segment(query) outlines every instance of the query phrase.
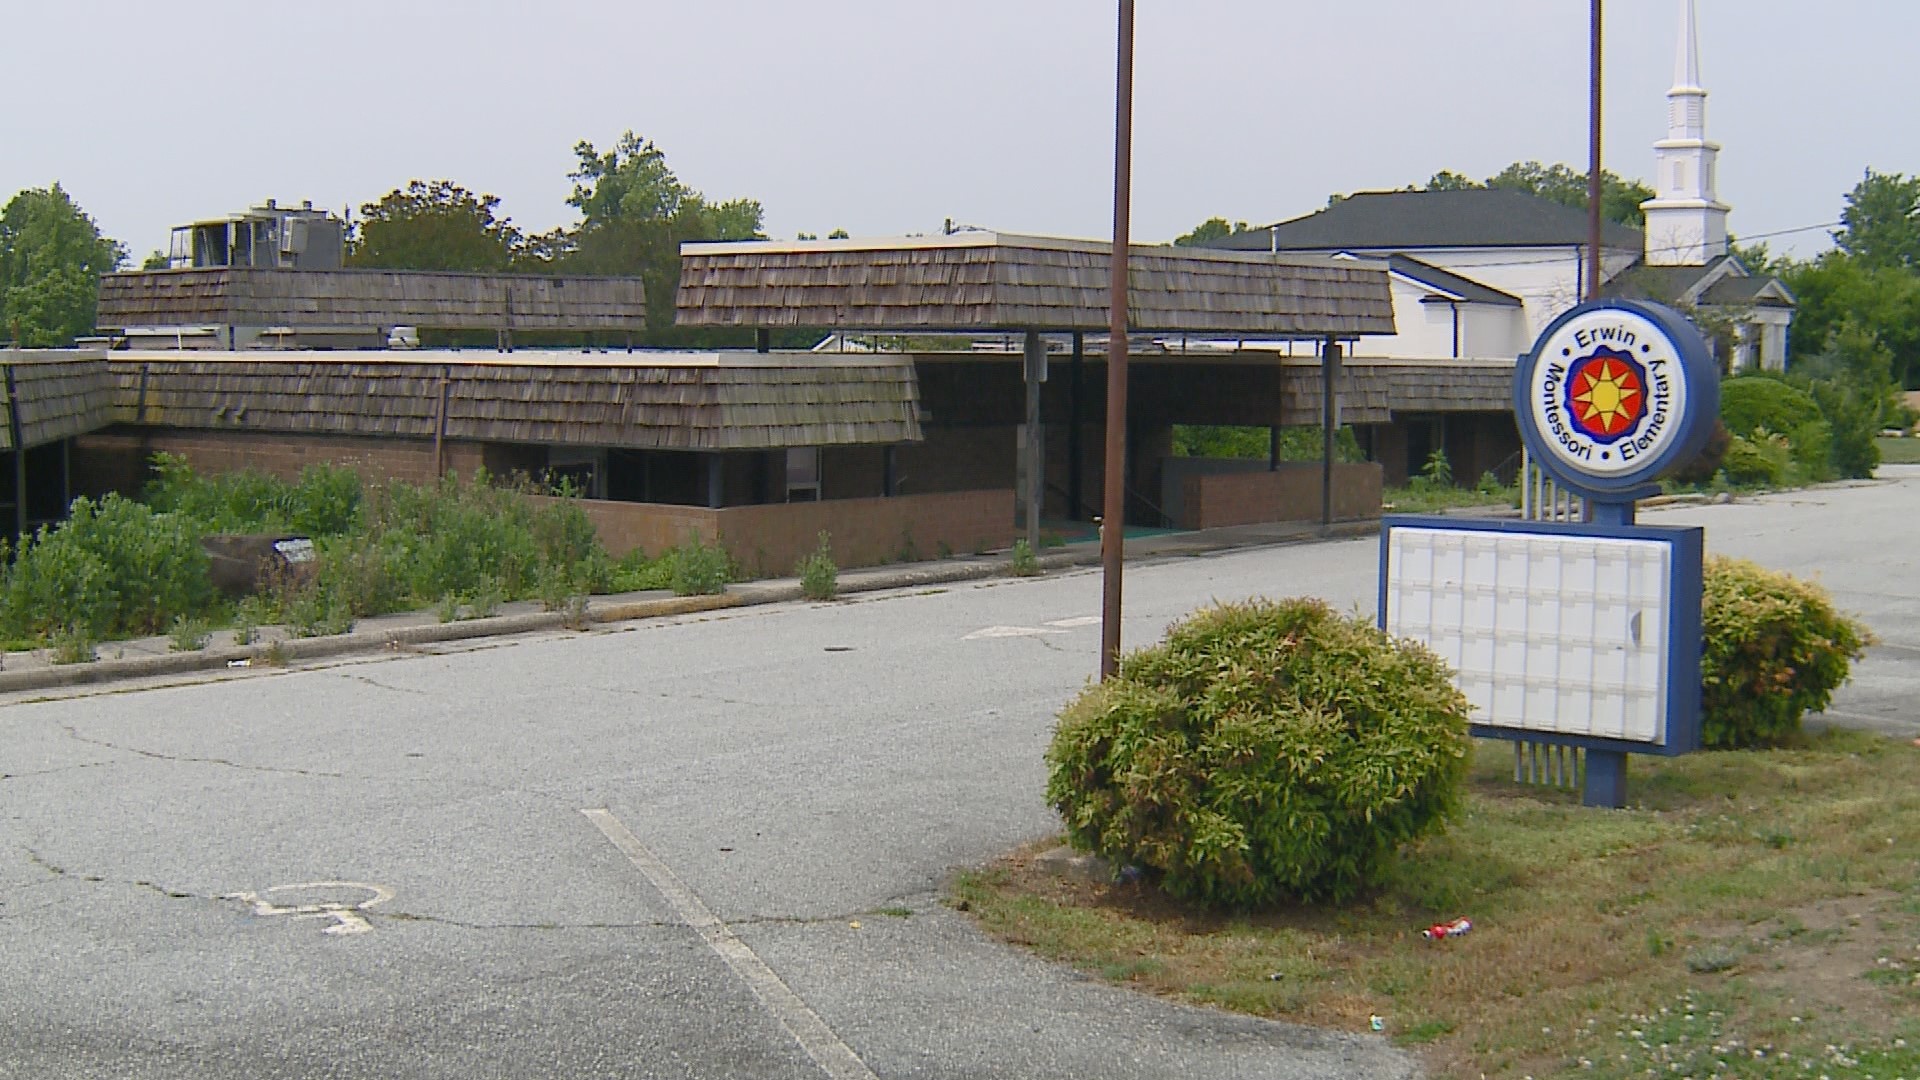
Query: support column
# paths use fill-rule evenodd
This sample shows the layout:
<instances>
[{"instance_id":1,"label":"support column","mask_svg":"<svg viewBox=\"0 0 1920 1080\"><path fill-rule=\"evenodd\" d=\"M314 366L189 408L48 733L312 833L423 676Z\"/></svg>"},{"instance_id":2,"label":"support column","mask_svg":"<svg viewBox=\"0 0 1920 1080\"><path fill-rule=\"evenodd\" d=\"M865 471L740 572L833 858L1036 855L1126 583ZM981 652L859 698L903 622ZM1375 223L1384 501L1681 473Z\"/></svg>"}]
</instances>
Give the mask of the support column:
<instances>
[{"instance_id":1,"label":"support column","mask_svg":"<svg viewBox=\"0 0 1920 1080\"><path fill-rule=\"evenodd\" d=\"M898 480L896 446L888 445L883 448L883 462L882 491L883 497L894 497L897 493L897 486Z\"/></svg>"},{"instance_id":2,"label":"support column","mask_svg":"<svg viewBox=\"0 0 1920 1080\"><path fill-rule=\"evenodd\" d=\"M26 460L24 429L17 390L15 366L9 363L4 370L4 381L8 410L9 435L11 439L14 470L14 487L16 547L24 543L28 535Z\"/></svg>"},{"instance_id":3,"label":"support column","mask_svg":"<svg viewBox=\"0 0 1920 1080\"><path fill-rule=\"evenodd\" d=\"M1333 524L1333 468L1339 415L1336 386L1341 360L1341 347L1336 339L1329 337L1324 343L1322 369L1322 415L1323 437L1322 499L1321 518L1324 527Z\"/></svg>"},{"instance_id":4,"label":"support column","mask_svg":"<svg viewBox=\"0 0 1920 1080\"><path fill-rule=\"evenodd\" d=\"M1025 531L1029 549L1037 554L1040 549L1040 518L1044 501L1044 442L1041 424L1041 388L1047 377L1047 357L1045 343L1038 331L1028 330L1026 334L1023 351L1026 401L1026 469Z\"/></svg>"},{"instance_id":5,"label":"support column","mask_svg":"<svg viewBox=\"0 0 1920 1080\"><path fill-rule=\"evenodd\" d=\"M713 509L720 509L724 504L724 456L718 452L710 452L707 456L707 507Z\"/></svg>"},{"instance_id":6,"label":"support column","mask_svg":"<svg viewBox=\"0 0 1920 1080\"><path fill-rule=\"evenodd\" d=\"M1281 458L1282 429L1279 425L1269 426L1269 451L1268 468L1270 472L1278 470Z\"/></svg>"},{"instance_id":7,"label":"support column","mask_svg":"<svg viewBox=\"0 0 1920 1080\"><path fill-rule=\"evenodd\" d=\"M1082 331L1074 331L1072 335L1072 351L1070 364L1068 438L1068 484L1069 516L1076 521L1084 519L1082 446L1081 441L1082 381L1084 362L1084 335Z\"/></svg>"}]
</instances>

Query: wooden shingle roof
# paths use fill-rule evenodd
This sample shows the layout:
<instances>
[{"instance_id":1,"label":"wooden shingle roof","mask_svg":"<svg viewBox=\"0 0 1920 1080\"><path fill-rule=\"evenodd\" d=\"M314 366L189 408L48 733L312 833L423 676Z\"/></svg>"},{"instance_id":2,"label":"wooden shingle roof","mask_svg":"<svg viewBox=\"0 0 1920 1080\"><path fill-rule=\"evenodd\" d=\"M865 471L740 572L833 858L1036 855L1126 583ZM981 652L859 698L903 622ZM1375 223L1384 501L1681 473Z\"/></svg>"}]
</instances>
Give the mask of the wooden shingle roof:
<instances>
[{"instance_id":1,"label":"wooden shingle roof","mask_svg":"<svg viewBox=\"0 0 1920 1080\"><path fill-rule=\"evenodd\" d=\"M5 402L5 409L18 408L22 443L29 448L45 445L107 426L112 422L112 377L103 353L98 351L46 350L0 350L0 367L11 369L17 400ZM11 419L0 411L0 450L14 450Z\"/></svg>"},{"instance_id":2,"label":"wooden shingle roof","mask_svg":"<svg viewBox=\"0 0 1920 1080\"><path fill-rule=\"evenodd\" d=\"M112 352L116 419L122 422L187 428L422 438L435 436L442 380L446 381L446 438L458 440L633 448L724 450L915 442L920 440L917 382L906 357L823 358L790 354L662 353L226 353Z\"/></svg>"},{"instance_id":3,"label":"wooden shingle roof","mask_svg":"<svg viewBox=\"0 0 1920 1080\"><path fill-rule=\"evenodd\" d=\"M223 325L316 328L411 326L443 330L486 330L641 331L645 324L645 293L640 279L374 270L301 270L253 268L202 268L112 273L101 277L97 325L106 331L146 326Z\"/></svg>"},{"instance_id":4,"label":"wooden shingle roof","mask_svg":"<svg viewBox=\"0 0 1920 1080\"><path fill-rule=\"evenodd\" d=\"M885 241L745 242L683 245L676 322L682 326L837 329L887 332L1068 330L1105 331L1108 320L1109 247L1097 243L966 231L959 234ZM1129 324L1136 331L1232 335L1245 338L1304 338L1394 333L1391 297L1384 267L1362 261L1164 247L1134 247L1130 256Z\"/></svg>"}]
</instances>

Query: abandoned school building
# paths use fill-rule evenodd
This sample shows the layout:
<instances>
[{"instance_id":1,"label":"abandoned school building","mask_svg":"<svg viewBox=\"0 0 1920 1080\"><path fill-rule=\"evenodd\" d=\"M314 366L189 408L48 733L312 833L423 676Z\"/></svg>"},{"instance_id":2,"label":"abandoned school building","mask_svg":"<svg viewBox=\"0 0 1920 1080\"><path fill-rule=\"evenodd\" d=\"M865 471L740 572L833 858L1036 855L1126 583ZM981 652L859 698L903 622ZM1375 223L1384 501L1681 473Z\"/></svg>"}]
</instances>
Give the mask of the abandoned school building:
<instances>
[{"instance_id":1,"label":"abandoned school building","mask_svg":"<svg viewBox=\"0 0 1920 1080\"><path fill-rule=\"evenodd\" d=\"M58 518L71 495L139 490L154 452L176 453L207 473L249 468L287 476L322 460L350 466L372 479L424 480L448 472L569 476L611 551L658 551L694 536L721 544L749 571L782 574L827 531L842 566L1005 547L1013 539L1026 475L1037 472L1043 522L1090 522L1102 492L1107 250L1103 244L973 232L899 240L685 245L676 319L679 324L773 330L864 331L894 336L902 352L508 350L506 332L532 329L592 332L612 341L644 324L639 281L245 267L191 267L107 275L98 320L112 342L79 350L0 353L9 393L5 449L25 448L0 482L17 526ZM1131 256L1129 305L1138 339L1129 373L1128 520L1188 529L1265 521L1362 519L1379 515L1383 478L1404 475L1406 462L1213 461L1172 456L1173 425L1350 426L1378 445L1408 416L1455 415L1447 450L1463 476L1500 466L1514 455L1509 362L1341 360L1368 336L1394 333L1387 269L1370 261L1138 246ZM397 327L498 330L500 350L266 348L361 333L382 340ZM948 346L982 334L1013 335L1020 352ZM155 349L166 326L182 328L176 347ZM228 348L246 332L256 348Z\"/></svg>"}]
</instances>

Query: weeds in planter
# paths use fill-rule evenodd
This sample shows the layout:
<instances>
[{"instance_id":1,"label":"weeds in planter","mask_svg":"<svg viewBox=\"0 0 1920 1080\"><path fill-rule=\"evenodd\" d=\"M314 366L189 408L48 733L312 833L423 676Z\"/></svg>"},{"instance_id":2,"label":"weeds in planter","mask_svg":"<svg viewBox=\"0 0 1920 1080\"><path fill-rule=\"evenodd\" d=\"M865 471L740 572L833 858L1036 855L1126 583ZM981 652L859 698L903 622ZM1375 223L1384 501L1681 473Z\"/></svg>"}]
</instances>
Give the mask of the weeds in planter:
<instances>
[{"instance_id":1,"label":"weeds in planter","mask_svg":"<svg viewBox=\"0 0 1920 1080\"><path fill-rule=\"evenodd\" d=\"M808 599L822 601L834 599L837 594L837 566L833 559L829 533L823 530L818 535L818 545L815 550L802 558L796 567L796 574L800 579L802 594Z\"/></svg>"},{"instance_id":2,"label":"weeds in planter","mask_svg":"<svg viewBox=\"0 0 1920 1080\"><path fill-rule=\"evenodd\" d=\"M1025 539L1018 539L1013 543L1008 570L1013 576L1026 577L1037 576L1042 572L1035 553Z\"/></svg>"},{"instance_id":3,"label":"weeds in planter","mask_svg":"<svg viewBox=\"0 0 1920 1080\"><path fill-rule=\"evenodd\" d=\"M79 627L70 627L52 635L50 660L53 664L60 665L90 663L99 659L94 641Z\"/></svg>"},{"instance_id":4,"label":"weeds in planter","mask_svg":"<svg viewBox=\"0 0 1920 1080\"><path fill-rule=\"evenodd\" d=\"M198 651L206 648L211 638L208 624L205 620L183 616L177 616L169 633L169 651L181 652Z\"/></svg>"}]
</instances>

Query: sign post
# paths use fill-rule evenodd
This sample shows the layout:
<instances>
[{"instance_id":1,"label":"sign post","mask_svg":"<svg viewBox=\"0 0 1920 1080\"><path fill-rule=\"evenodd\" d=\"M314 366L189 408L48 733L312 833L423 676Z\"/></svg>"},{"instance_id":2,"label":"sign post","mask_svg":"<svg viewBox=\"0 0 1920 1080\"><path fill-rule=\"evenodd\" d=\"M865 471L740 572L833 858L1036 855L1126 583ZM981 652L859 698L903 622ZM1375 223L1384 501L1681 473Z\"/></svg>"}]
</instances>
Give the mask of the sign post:
<instances>
[{"instance_id":1,"label":"sign post","mask_svg":"<svg viewBox=\"0 0 1920 1080\"><path fill-rule=\"evenodd\" d=\"M1718 369L1700 332L1679 313L1661 306L1623 299L1583 302L1553 321L1515 368L1514 401L1518 430L1532 459L1560 486L1588 498L1588 522L1464 522L1456 518L1390 517L1383 522L1380 621L1389 632L1424 641L1452 666L1475 711L1475 735L1573 746L1586 752L1585 804L1624 806L1627 752L1678 754L1699 748L1701 596L1704 537L1700 529L1638 526L1635 501L1659 491L1657 479L1699 454L1718 419Z\"/></svg>"}]
</instances>

